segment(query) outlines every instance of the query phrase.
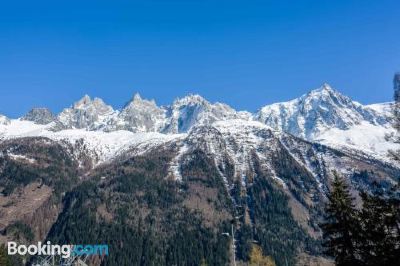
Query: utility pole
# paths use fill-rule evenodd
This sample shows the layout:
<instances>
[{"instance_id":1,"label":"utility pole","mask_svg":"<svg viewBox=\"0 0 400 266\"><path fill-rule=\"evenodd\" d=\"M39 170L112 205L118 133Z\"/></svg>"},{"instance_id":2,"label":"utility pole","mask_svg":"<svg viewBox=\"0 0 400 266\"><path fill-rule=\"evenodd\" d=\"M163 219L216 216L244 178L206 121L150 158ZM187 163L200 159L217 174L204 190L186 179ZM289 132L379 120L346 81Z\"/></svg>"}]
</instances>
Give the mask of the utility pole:
<instances>
[{"instance_id":1,"label":"utility pole","mask_svg":"<svg viewBox=\"0 0 400 266\"><path fill-rule=\"evenodd\" d=\"M235 216L231 221L231 226L232 244L233 266L236 266L236 247L235 242L234 225L235 227L237 220L238 222L240 218L244 216L242 215L238 216Z\"/></svg>"},{"instance_id":2,"label":"utility pole","mask_svg":"<svg viewBox=\"0 0 400 266\"><path fill-rule=\"evenodd\" d=\"M233 265L236 266L236 262L235 253L236 249L235 245L234 230L234 221L233 219L231 225L232 241L232 249L233 261Z\"/></svg>"}]
</instances>

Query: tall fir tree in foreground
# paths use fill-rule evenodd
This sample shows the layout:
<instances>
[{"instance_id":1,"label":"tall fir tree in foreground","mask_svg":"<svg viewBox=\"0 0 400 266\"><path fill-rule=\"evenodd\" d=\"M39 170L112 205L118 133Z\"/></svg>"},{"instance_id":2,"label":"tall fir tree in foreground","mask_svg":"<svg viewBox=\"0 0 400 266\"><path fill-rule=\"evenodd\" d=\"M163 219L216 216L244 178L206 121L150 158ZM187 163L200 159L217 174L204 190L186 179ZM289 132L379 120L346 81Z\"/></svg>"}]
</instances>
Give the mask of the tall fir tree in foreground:
<instances>
[{"instance_id":1,"label":"tall fir tree in foreground","mask_svg":"<svg viewBox=\"0 0 400 266\"><path fill-rule=\"evenodd\" d=\"M400 231L399 227L400 223L400 208L399 201L396 196L391 193L386 194L377 193L373 194L364 192L361 195L363 202L363 206L359 215L362 235L359 240L360 254L364 265L375 265L390 266L399 265L400 253Z\"/></svg>"},{"instance_id":2,"label":"tall fir tree in foreground","mask_svg":"<svg viewBox=\"0 0 400 266\"><path fill-rule=\"evenodd\" d=\"M324 241L323 245L326 249L326 254L335 258L336 265L361 265L357 251L358 227L359 224L357 214L349 188L345 181L334 172L335 176L332 185L331 192L328 197L329 201L326 208L326 212L325 223L321 224L324 234Z\"/></svg>"},{"instance_id":3,"label":"tall fir tree in foreground","mask_svg":"<svg viewBox=\"0 0 400 266\"><path fill-rule=\"evenodd\" d=\"M397 187L393 186L390 191L386 191L377 185L369 192L361 192L362 206L359 210L355 209L348 187L344 181L336 175L334 180L326 209L326 222L320 226L324 233L325 254L334 257L336 265L391 266L399 265L400 255L400 201Z\"/></svg>"}]
</instances>

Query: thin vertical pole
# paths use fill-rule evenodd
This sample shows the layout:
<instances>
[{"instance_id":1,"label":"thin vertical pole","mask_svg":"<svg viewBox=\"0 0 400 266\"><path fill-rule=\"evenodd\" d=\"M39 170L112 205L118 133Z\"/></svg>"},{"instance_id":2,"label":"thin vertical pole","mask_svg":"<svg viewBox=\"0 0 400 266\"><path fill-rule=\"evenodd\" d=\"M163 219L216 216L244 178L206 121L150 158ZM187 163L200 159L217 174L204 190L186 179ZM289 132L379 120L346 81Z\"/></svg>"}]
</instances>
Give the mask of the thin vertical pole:
<instances>
[{"instance_id":1,"label":"thin vertical pole","mask_svg":"<svg viewBox=\"0 0 400 266\"><path fill-rule=\"evenodd\" d=\"M233 223L231 224L232 238L232 245L233 261L233 265L236 266L235 251L234 235L234 232Z\"/></svg>"}]
</instances>

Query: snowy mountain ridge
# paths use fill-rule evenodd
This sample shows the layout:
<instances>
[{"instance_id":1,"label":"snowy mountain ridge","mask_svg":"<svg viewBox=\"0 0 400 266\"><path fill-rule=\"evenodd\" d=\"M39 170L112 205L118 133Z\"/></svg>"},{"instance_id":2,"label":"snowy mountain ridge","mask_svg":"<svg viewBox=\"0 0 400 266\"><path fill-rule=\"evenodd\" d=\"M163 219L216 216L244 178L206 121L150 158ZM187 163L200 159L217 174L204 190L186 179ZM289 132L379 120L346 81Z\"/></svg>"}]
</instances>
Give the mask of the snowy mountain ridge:
<instances>
[{"instance_id":1,"label":"snowy mountain ridge","mask_svg":"<svg viewBox=\"0 0 400 266\"><path fill-rule=\"evenodd\" d=\"M296 99L287 102L277 103L263 107L256 114L256 119L274 128L282 130L306 139L314 139L327 130L331 128L336 128L342 130L349 130L353 125L358 125L365 121L373 125L380 126L389 126L389 118L382 108L378 108L378 104L372 107L364 106L339 93L339 92L331 88L327 83L320 88L312 91Z\"/></svg>"},{"instance_id":2,"label":"snowy mountain ridge","mask_svg":"<svg viewBox=\"0 0 400 266\"><path fill-rule=\"evenodd\" d=\"M335 90L327 84L323 84L321 87L291 101L266 105L254 114L244 111L238 111L223 103L211 103L199 95L190 95L176 99L170 106L158 106L154 100L142 99L139 94L135 94L125 105L121 110L116 110L99 98L92 99L87 95L55 116L46 108L36 108L20 119L10 119L0 115L0 138L20 137L22 132L29 132L29 136L41 135L60 139L63 135L67 139L76 141L78 135L90 145L94 145L93 150L100 154L106 154L99 161L103 161L115 154L115 150L129 143L126 139L134 139L139 135L157 136L161 138L170 139L169 135L188 133L196 127L212 125L221 121L227 124L238 124L237 130L242 129L244 138L246 129L240 126L246 121L258 121L276 131L285 132L309 141L321 143L339 149L355 150L382 159L386 159L388 150L397 148L397 144L390 141L390 137L395 134L392 124L391 103L364 105L354 101ZM110 142L106 139L108 135L116 140ZM90 142L90 138L99 140L95 143ZM111 148L112 144L118 148ZM17 129L22 126L22 130ZM103 140L106 144L102 145Z\"/></svg>"}]
</instances>

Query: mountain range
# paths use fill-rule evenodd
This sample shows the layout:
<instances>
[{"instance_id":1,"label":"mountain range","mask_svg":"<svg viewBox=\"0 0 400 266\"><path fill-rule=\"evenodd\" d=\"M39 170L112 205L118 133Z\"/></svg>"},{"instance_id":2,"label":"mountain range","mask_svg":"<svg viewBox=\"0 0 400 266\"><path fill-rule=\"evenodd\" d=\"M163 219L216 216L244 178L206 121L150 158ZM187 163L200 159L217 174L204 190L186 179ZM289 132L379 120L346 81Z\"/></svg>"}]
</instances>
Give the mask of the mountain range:
<instances>
[{"instance_id":1,"label":"mountain range","mask_svg":"<svg viewBox=\"0 0 400 266\"><path fill-rule=\"evenodd\" d=\"M275 130L288 133L306 140L319 143L338 148L361 152L374 157L385 160L387 151L397 145L389 140L394 133L392 121L391 103L364 105L350 99L332 88L325 83L321 87L291 101L273 104L262 107L257 112L237 111L223 103L211 103L199 95L191 95L176 99L170 106L158 106L154 100L142 99L138 93L120 110L116 110L99 98L92 99L87 95L55 116L48 108L35 108L17 120L22 121L30 121L38 125L44 125L43 129L55 132L61 132L74 129L97 132L101 135L105 132L117 132L126 131L137 133L185 134L195 127L207 125L211 125L217 121L232 121L232 123L242 123L239 121L257 121ZM11 124L14 120L0 115L0 124ZM9 135L6 127L0 130L0 137Z\"/></svg>"},{"instance_id":2,"label":"mountain range","mask_svg":"<svg viewBox=\"0 0 400 266\"><path fill-rule=\"evenodd\" d=\"M92 265L200 265L203 261L209 265L228 265L232 260L233 254L238 261L247 262L252 243L258 243L265 254L271 255L278 265L329 265L329 259L322 257L320 221L323 217L323 208L335 170L347 180L356 198L359 191L373 189L375 182L386 188L398 179L400 168L387 154L389 150L399 148L394 142L393 117L391 113L391 103L363 105L341 94L324 83L321 87L291 101L264 106L256 112L237 111L224 103L211 103L198 95L191 95L175 100L170 106L159 106L153 101L143 99L137 94L120 110L116 110L101 99L86 96L55 116L47 108L36 108L21 118L11 119L0 115L0 186L3 190L0 199L0 241L19 238L21 242L31 239L65 243L109 243L113 251L108 258L88 261Z\"/></svg>"}]
</instances>

